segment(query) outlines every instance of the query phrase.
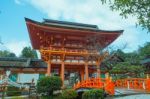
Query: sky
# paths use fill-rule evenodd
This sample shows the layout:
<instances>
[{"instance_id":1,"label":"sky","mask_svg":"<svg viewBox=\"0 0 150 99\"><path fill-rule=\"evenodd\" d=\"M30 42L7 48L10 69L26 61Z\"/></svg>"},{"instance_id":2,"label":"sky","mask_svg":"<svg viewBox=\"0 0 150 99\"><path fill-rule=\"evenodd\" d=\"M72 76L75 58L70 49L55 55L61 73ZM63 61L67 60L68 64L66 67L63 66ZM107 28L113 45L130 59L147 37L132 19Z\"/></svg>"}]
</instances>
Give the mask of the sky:
<instances>
[{"instance_id":1,"label":"sky","mask_svg":"<svg viewBox=\"0 0 150 99\"><path fill-rule=\"evenodd\" d=\"M31 45L27 29L24 18L26 17L40 22L44 19L43 18L59 20L63 21L67 21L84 23L98 25L99 28L103 30L124 30L124 32L118 39L114 41L111 45L113 48L123 48L124 45L127 45L125 49L123 50L126 52L131 52L137 50L139 46L143 46L146 42L150 42L150 32L148 35L147 30L143 30L139 25L137 28L135 24L137 21L136 17L130 15L128 19L126 19L122 18L119 14L119 12L113 11L112 12L108 5L102 5L100 1L101 0L0 0L0 34L1 42L4 44L0 44L0 50L2 50L6 49L10 51L15 53L18 57L20 54L22 49L26 46L31 46Z\"/></svg>"}]
</instances>

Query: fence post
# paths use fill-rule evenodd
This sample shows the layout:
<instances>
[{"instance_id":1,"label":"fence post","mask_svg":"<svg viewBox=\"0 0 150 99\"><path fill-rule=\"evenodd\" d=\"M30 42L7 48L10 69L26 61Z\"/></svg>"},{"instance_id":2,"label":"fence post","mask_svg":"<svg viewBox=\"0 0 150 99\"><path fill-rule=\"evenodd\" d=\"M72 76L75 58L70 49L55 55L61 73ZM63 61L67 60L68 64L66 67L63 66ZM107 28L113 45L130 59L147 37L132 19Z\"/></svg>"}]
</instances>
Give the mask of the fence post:
<instances>
[{"instance_id":1,"label":"fence post","mask_svg":"<svg viewBox=\"0 0 150 99\"><path fill-rule=\"evenodd\" d=\"M145 86L145 81L143 81L143 89L145 90L146 89Z\"/></svg>"},{"instance_id":2,"label":"fence post","mask_svg":"<svg viewBox=\"0 0 150 99\"><path fill-rule=\"evenodd\" d=\"M128 80L127 83L127 88L130 89L130 85Z\"/></svg>"},{"instance_id":3,"label":"fence post","mask_svg":"<svg viewBox=\"0 0 150 99\"><path fill-rule=\"evenodd\" d=\"M147 78L146 81L146 91L149 92L150 92L150 79Z\"/></svg>"},{"instance_id":4,"label":"fence post","mask_svg":"<svg viewBox=\"0 0 150 99\"><path fill-rule=\"evenodd\" d=\"M112 81L112 77L109 77L105 79L104 89L106 90L106 93L107 91L110 95L114 95L115 93L114 87L114 83Z\"/></svg>"}]
</instances>

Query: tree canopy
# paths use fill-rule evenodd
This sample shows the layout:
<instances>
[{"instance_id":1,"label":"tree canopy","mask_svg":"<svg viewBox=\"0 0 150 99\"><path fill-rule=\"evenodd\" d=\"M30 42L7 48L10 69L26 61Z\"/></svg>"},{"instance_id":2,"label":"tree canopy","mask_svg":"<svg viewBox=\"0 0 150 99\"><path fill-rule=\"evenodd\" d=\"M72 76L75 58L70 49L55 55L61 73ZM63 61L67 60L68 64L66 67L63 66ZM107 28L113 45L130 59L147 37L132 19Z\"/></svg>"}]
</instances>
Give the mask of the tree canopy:
<instances>
[{"instance_id":1,"label":"tree canopy","mask_svg":"<svg viewBox=\"0 0 150 99\"><path fill-rule=\"evenodd\" d=\"M137 24L143 27L143 29L147 29L149 33L150 31L150 0L101 0L103 4L108 3L109 3L111 9L114 10L119 11L121 16L125 17L126 19L129 15L136 16L138 20Z\"/></svg>"},{"instance_id":2,"label":"tree canopy","mask_svg":"<svg viewBox=\"0 0 150 99\"><path fill-rule=\"evenodd\" d=\"M50 95L48 96L53 95L53 91L58 90L60 90L62 85L62 82L60 78L56 76L50 76L52 77L47 76L45 77L43 77L38 80L37 85L37 89L38 93L45 94L46 95Z\"/></svg>"},{"instance_id":3,"label":"tree canopy","mask_svg":"<svg viewBox=\"0 0 150 99\"><path fill-rule=\"evenodd\" d=\"M150 55L150 42L146 43L143 47L139 47L138 51L139 51L141 58L143 58L148 55Z\"/></svg>"},{"instance_id":4,"label":"tree canopy","mask_svg":"<svg viewBox=\"0 0 150 99\"><path fill-rule=\"evenodd\" d=\"M120 57L125 61L121 62L117 62L113 63L109 61L106 61L105 64L110 67L108 70L111 74L123 74L119 77L123 77L121 78L125 77L126 78L127 76L138 77L144 77L144 75L143 75L147 70L148 69L144 66L142 66L141 62L146 56L150 55L150 42L148 42L143 45L145 46L139 47L140 48L136 51L127 53L124 52L120 49L119 49L114 53L118 56Z\"/></svg>"},{"instance_id":5,"label":"tree canopy","mask_svg":"<svg viewBox=\"0 0 150 99\"><path fill-rule=\"evenodd\" d=\"M31 47L24 47L21 53L21 56L19 57L28 58L38 58L37 54L35 50L31 49Z\"/></svg>"},{"instance_id":6,"label":"tree canopy","mask_svg":"<svg viewBox=\"0 0 150 99\"><path fill-rule=\"evenodd\" d=\"M5 51L0 51L0 57L16 57L15 53L9 52L11 51L3 50Z\"/></svg>"}]
</instances>

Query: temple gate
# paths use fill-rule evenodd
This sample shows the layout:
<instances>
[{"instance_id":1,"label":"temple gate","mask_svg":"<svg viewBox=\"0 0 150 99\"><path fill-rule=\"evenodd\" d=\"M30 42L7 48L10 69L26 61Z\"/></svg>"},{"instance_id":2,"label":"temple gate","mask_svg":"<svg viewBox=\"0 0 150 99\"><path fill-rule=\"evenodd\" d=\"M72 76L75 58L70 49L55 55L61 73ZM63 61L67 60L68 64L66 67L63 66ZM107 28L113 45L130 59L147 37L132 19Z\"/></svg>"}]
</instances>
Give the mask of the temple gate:
<instances>
[{"instance_id":1,"label":"temple gate","mask_svg":"<svg viewBox=\"0 0 150 99\"><path fill-rule=\"evenodd\" d=\"M102 61L108 54L107 52L100 52L99 47L102 50L115 40L123 31L124 30L110 31L97 29L99 28L95 25L84 24L78 23L59 21L46 19L45 18L43 22L39 22L31 20L32 19L25 18L31 42L33 48L39 50L41 55L41 57L47 64L47 70L46 74L47 76L51 76L53 71L57 72L61 78L64 86L65 74L66 71L71 72L78 72L80 75L80 81L87 80L89 79L89 75L93 73L96 73L98 79L100 76L100 65Z\"/></svg>"}]
</instances>

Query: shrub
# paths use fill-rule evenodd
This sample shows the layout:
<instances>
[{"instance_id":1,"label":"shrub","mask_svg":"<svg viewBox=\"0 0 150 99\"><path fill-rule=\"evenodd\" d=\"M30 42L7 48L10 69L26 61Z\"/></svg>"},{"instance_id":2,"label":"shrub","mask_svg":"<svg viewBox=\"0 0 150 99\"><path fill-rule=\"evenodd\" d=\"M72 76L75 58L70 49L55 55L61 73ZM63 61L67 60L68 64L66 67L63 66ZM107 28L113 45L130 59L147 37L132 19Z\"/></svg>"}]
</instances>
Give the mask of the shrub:
<instances>
[{"instance_id":1,"label":"shrub","mask_svg":"<svg viewBox=\"0 0 150 99\"><path fill-rule=\"evenodd\" d=\"M58 95L56 96L42 96L38 99L63 99Z\"/></svg>"},{"instance_id":2,"label":"shrub","mask_svg":"<svg viewBox=\"0 0 150 99\"><path fill-rule=\"evenodd\" d=\"M55 76L50 76L52 77L46 76L48 77L43 77L38 80L37 85L37 92L42 94L49 95L53 95L53 91L61 89L62 83L61 79L60 78Z\"/></svg>"},{"instance_id":3,"label":"shrub","mask_svg":"<svg viewBox=\"0 0 150 99\"><path fill-rule=\"evenodd\" d=\"M78 95L76 91L72 89L67 89L63 91L61 97L62 95L61 99L76 99L76 98Z\"/></svg>"},{"instance_id":4,"label":"shrub","mask_svg":"<svg viewBox=\"0 0 150 99\"><path fill-rule=\"evenodd\" d=\"M104 99L104 91L101 89L92 89L94 90L86 91L82 94L82 99Z\"/></svg>"},{"instance_id":5,"label":"shrub","mask_svg":"<svg viewBox=\"0 0 150 99\"><path fill-rule=\"evenodd\" d=\"M17 96L21 95L21 89L18 88L13 86L8 86L7 89L7 93L6 91L7 95L8 96Z\"/></svg>"},{"instance_id":6,"label":"shrub","mask_svg":"<svg viewBox=\"0 0 150 99\"><path fill-rule=\"evenodd\" d=\"M53 99L53 97L51 96L41 96L40 99Z\"/></svg>"}]
</instances>

